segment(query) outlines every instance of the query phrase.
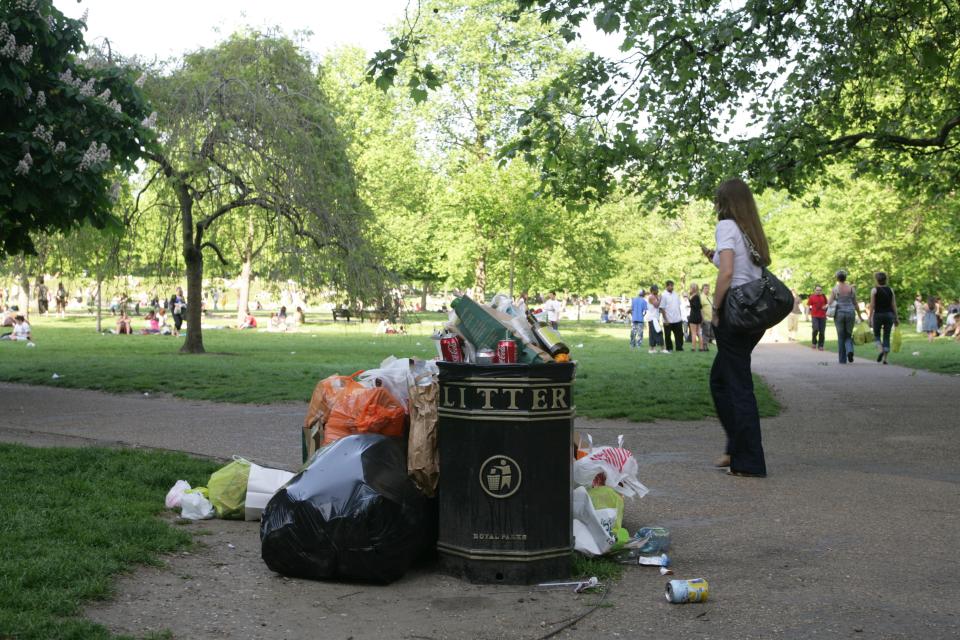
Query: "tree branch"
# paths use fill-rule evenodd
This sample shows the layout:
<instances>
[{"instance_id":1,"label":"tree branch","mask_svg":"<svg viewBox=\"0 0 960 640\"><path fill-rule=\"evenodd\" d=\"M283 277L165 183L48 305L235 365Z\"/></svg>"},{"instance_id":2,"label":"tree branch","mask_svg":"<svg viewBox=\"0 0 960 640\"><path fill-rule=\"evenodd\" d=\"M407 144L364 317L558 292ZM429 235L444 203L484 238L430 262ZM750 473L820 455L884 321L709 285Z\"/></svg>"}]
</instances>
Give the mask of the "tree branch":
<instances>
[{"instance_id":1,"label":"tree branch","mask_svg":"<svg viewBox=\"0 0 960 640\"><path fill-rule=\"evenodd\" d=\"M197 223L198 229L206 229L217 219L234 209L246 206L260 206L268 210L275 210L276 208L268 200L258 197L252 198L239 198L221 206Z\"/></svg>"},{"instance_id":2,"label":"tree branch","mask_svg":"<svg viewBox=\"0 0 960 640\"><path fill-rule=\"evenodd\" d=\"M226 266L229 265L228 261L224 258L222 252L216 244L211 241L206 241L201 244L200 249L209 247L209 248L213 249L221 263Z\"/></svg>"},{"instance_id":3,"label":"tree branch","mask_svg":"<svg viewBox=\"0 0 960 640\"><path fill-rule=\"evenodd\" d=\"M951 131L960 125L960 116L955 116L944 124L936 136L928 138L912 138L898 135L880 134L873 132L861 132L844 136L828 141L824 146L828 147L827 154L855 147L858 143L864 140L872 140L878 143L898 146L923 148L932 147L945 147L947 139Z\"/></svg>"}]
</instances>

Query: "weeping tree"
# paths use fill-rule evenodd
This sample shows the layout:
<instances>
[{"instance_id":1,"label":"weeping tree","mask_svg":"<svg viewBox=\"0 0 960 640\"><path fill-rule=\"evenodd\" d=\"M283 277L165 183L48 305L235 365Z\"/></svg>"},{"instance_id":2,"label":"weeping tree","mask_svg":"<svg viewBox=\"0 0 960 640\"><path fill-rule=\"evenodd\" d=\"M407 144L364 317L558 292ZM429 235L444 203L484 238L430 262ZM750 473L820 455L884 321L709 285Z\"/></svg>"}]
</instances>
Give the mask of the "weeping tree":
<instances>
[{"instance_id":1,"label":"weeping tree","mask_svg":"<svg viewBox=\"0 0 960 640\"><path fill-rule=\"evenodd\" d=\"M216 47L187 54L178 67L149 79L145 88L157 107L161 148L149 154L162 178L159 196L175 201L181 225L182 249L187 275L187 337L181 351L196 354L204 351L200 322L205 249L211 250L222 263L227 261L212 232L230 213L257 212L284 226L292 235L307 241L318 261L336 260L351 266L330 275L333 285L348 289L366 286L376 262L363 246L368 213L356 193L355 178L327 99L317 83L308 60L289 39L251 31L233 36Z\"/></svg>"}]
</instances>

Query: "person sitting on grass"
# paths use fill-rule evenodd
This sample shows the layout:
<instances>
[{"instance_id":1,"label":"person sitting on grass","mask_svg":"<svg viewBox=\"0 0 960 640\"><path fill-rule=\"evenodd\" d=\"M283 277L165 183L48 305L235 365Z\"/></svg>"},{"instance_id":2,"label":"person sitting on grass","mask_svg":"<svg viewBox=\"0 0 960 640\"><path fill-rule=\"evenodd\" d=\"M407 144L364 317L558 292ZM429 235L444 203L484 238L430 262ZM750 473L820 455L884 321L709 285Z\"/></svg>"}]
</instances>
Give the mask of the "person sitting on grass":
<instances>
[{"instance_id":1,"label":"person sitting on grass","mask_svg":"<svg viewBox=\"0 0 960 640\"><path fill-rule=\"evenodd\" d=\"M306 323L304 310L298 305L294 317L296 326L301 326Z\"/></svg>"},{"instance_id":2,"label":"person sitting on grass","mask_svg":"<svg viewBox=\"0 0 960 640\"><path fill-rule=\"evenodd\" d=\"M156 317L160 335L172 335L172 331L169 322L165 307L161 307L157 312Z\"/></svg>"},{"instance_id":3,"label":"person sitting on grass","mask_svg":"<svg viewBox=\"0 0 960 640\"><path fill-rule=\"evenodd\" d=\"M118 334L124 334L128 335L132 334L132 325L130 317L126 313L125 309L121 309L119 317L116 323L117 331Z\"/></svg>"},{"instance_id":4,"label":"person sitting on grass","mask_svg":"<svg viewBox=\"0 0 960 640\"><path fill-rule=\"evenodd\" d=\"M288 329L284 318L277 314L271 314L270 320L269 322L268 331L273 332L284 332Z\"/></svg>"},{"instance_id":5,"label":"person sitting on grass","mask_svg":"<svg viewBox=\"0 0 960 640\"><path fill-rule=\"evenodd\" d=\"M149 311L145 318L147 324L145 328L140 331L142 335L160 334L160 326L157 314L153 311Z\"/></svg>"},{"instance_id":6,"label":"person sitting on grass","mask_svg":"<svg viewBox=\"0 0 960 640\"><path fill-rule=\"evenodd\" d=\"M14 318L13 332L0 336L0 340L25 341L32 341L31 328L23 315L16 315Z\"/></svg>"},{"instance_id":7,"label":"person sitting on grass","mask_svg":"<svg viewBox=\"0 0 960 640\"><path fill-rule=\"evenodd\" d=\"M257 320L249 310L246 311L246 316L243 322L238 325L238 329L242 330L245 329L257 329Z\"/></svg>"}]
</instances>

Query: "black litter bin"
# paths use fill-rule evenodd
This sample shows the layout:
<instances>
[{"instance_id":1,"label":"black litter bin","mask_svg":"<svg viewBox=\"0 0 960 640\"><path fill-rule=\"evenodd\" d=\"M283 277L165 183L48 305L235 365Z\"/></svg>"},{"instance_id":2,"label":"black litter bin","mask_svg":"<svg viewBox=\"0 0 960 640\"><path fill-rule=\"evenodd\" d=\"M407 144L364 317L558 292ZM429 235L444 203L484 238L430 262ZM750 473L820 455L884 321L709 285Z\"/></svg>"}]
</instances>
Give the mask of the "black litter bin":
<instances>
[{"instance_id":1,"label":"black litter bin","mask_svg":"<svg viewBox=\"0 0 960 640\"><path fill-rule=\"evenodd\" d=\"M438 445L440 470L438 550L444 570L474 582L526 584L569 577L572 546L572 438L575 409L573 402L574 363L485 365L439 362L440 382Z\"/></svg>"}]
</instances>

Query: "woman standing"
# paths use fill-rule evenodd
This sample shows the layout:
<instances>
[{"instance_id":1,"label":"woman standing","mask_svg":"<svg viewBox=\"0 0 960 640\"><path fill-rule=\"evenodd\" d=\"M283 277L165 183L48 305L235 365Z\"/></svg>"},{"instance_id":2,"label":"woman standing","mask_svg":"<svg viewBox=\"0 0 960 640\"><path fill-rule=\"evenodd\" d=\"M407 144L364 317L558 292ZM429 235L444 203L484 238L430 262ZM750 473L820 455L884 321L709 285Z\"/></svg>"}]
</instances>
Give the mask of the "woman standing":
<instances>
[{"instance_id":1,"label":"woman standing","mask_svg":"<svg viewBox=\"0 0 960 640\"><path fill-rule=\"evenodd\" d=\"M186 312L186 301L183 295L182 288L177 287L176 292L171 298L169 304L174 320L174 335L179 337L183 321L183 317Z\"/></svg>"},{"instance_id":2,"label":"woman standing","mask_svg":"<svg viewBox=\"0 0 960 640\"><path fill-rule=\"evenodd\" d=\"M649 325L649 353L667 352L663 350L664 342L660 317L660 299L658 285L652 285L650 289L650 294L647 300L648 304L645 317Z\"/></svg>"},{"instance_id":3,"label":"woman standing","mask_svg":"<svg viewBox=\"0 0 960 640\"><path fill-rule=\"evenodd\" d=\"M924 310L922 328L928 337L928 342L933 342L934 338L937 337L938 333L939 302L937 296L929 295Z\"/></svg>"},{"instance_id":4,"label":"woman standing","mask_svg":"<svg viewBox=\"0 0 960 640\"><path fill-rule=\"evenodd\" d=\"M699 291L699 286L695 283L691 283L689 290L689 311L688 322L691 339L691 349L693 352L698 351L705 351L704 342L701 333L701 326L703 322L702 307L702 302Z\"/></svg>"},{"instance_id":5,"label":"woman standing","mask_svg":"<svg viewBox=\"0 0 960 640\"><path fill-rule=\"evenodd\" d=\"M703 252L719 270L714 291L713 325L718 351L710 373L710 388L717 413L727 437L725 453L717 462L717 466L729 466L731 476L766 477L766 470L758 410L751 371L751 353L764 334L763 330L748 332L737 331L726 325L722 314L725 298L730 288L761 278L762 268L770 263L769 249L752 193L746 183L736 177L722 183L716 192L715 207L718 218L715 234L716 246L713 250L703 247Z\"/></svg>"},{"instance_id":6,"label":"woman standing","mask_svg":"<svg viewBox=\"0 0 960 640\"><path fill-rule=\"evenodd\" d=\"M846 283L847 273L843 270L839 270L836 274L837 285L833 288L828 302L828 306L836 301L834 320L838 338L838 356L840 364L852 363L854 359L853 332L856 317L862 320L862 312L857 301L855 287Z\"/></svg>"},{"instance_id":7,"label":"woman standing","mask_svg":"<svg viewBox=\"0 0 960 640\"><path fill-rule=\"evenodd\" d=\"M890 349L890 337L893 326L898 326L899 322L894 291L887 285L887 276L885 272L878 272L875 274L876 286L871 291L870 313L868 320L873 329L875 342L880 352L876 360L888 365L888 356Z\"/></svg>"},{"instance_id":8,"label":"woman standing","mask_svg":"<svg viewBox=\"0 0 960 640\"><path fill-rule=\"evenodd\" d=\"M917 294L915 298L914 304L916 327L917 333L923 333L924 304L921 295Z\"/></svg>"}]
</instances>

